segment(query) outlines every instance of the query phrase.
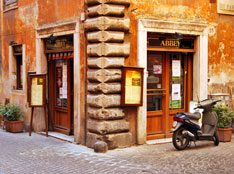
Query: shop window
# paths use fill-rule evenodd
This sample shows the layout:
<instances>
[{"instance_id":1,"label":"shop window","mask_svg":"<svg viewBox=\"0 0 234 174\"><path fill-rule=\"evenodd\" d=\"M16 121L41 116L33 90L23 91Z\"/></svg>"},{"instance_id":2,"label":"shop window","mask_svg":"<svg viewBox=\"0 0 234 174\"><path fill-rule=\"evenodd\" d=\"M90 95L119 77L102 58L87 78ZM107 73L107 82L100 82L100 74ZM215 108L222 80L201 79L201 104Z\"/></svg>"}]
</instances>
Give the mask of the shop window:
<instances>
[{"instance_id":1,"label":"shop window","mask_svg":"<svg viewBox=\"0 0 234 174\"><path fill-rule=\"evenodd\" d=\"M12 68L12 74L14 77L13 89L20 90L24 89L23 88L23 66L22 49L22 45L15 45L17 46L13 46L13 50L12 65L11 64Z\"/></svg>"},{"instance_id":2,"label":"shop window","mask_svg":"<svg viewBox=\"0 0 234 174\"><path fill-rule=\"evenodd\" d=\"M15 56L16 60L16 89L18 90L22 90L23 86L22 83L23 79L22 78L22 68L23 70L22 61L22 55L17 55L19 56Z\"/></svg>"}]
</instances>

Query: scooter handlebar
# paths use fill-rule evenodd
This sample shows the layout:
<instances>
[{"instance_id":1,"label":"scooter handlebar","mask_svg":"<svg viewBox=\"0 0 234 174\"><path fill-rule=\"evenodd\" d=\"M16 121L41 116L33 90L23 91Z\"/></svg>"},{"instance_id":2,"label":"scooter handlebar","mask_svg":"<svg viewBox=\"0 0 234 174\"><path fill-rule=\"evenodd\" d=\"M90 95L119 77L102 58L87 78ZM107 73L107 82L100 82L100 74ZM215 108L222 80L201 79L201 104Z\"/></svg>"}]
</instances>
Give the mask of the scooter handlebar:
<instances>
[{"instance_id":1,"label":"scooter handlebar","mask_svg":"<svg viewBox=\"0 0 234 174\"><path fill-rule=\"evenodd\" d=\"M204 101L208 101L206 100L208 99L204 100L198 103L198 106L193 109L200 109L198 108L202 109L204 107L206 107L204 106L208 104L201 105L203 104L200 104ZM212 100L213 105L214 105L218 102L221 102L223 100ZM210 104L211 104L211 103L210 102Z\"/></svg>"}]
</instances>

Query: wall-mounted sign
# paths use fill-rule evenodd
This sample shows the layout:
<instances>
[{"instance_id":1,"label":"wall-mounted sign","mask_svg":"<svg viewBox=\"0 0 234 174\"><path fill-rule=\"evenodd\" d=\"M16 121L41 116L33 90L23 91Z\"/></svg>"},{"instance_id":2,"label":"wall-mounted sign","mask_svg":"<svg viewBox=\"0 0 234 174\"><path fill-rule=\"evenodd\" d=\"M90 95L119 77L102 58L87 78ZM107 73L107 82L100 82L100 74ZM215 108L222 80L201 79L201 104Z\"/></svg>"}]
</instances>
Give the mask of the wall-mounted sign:
<instances>
[{"instance_id":1,"label":"wall-mounted sign","mask_svg":"<svg viewBox=\"0 0 234 174\"><path fill-rule=\"evenodd\" d=\"M143 76L144 68L134 67L123 67L122 72L122 82L121 101L121 105L124 106L142 106L143 94Z\"/></svg>"},{"instance_id":2,"label":"wall-mounted sign","mask_svg":"<svg viewBox=\"0 0 234 174\"><path fill-rule=\"evenodd\" d=\"M44 74L30 74L28 78L28 83L29 97L28 95L29 105L31 107L36 107L45 106L46 104L46 75Z\"/></svg>"},{"instance_id":3,"label":"wall-mounted sign","mask_svg":"<svg viewBox=\"0 0 234 174\"><path fill-rule=\"evenodd\" d=\"M161 40L160 46L165 47L174 47L179 48L180 46L180 40L176 39L164 39L166 40Z\"/></svg>"},{"instance_id":4,"label":"wall-mounted sign","mask_svg":"<svg viewBox=\"0 0 234 174\"><path fill-rule=\"evenodd\" d=\"M234 1L232 0L217 0L217 9L218 13L223 14L225 14L234 15Z\"/></svg>"},{"instance_id":5,"label":"wall-mounted sign","mask_svg":"<svg viewBox=\"0 0 234 174\"><path fill-rule=\"evenodd\" d=\"M73 50L73 39L72 35L67 35L69 36L51 36L45 39L45 44L46 52L54 51L57 50L55 51L68 50Z\"/></svg>"},{"instance_id":6,"label":"wall-mounted sign","mask_svg":"<svg viewBox=\"0 0 234 174\"><path fill-rule=\"evenodd\" d=\"M194 49L194 38L192 37L182 36L184 35L178 34L169 34L171 35L166 34L150 33L148 33L148 47L155 48L162 48L185 49Z\"/></svg>"}]
</instances>

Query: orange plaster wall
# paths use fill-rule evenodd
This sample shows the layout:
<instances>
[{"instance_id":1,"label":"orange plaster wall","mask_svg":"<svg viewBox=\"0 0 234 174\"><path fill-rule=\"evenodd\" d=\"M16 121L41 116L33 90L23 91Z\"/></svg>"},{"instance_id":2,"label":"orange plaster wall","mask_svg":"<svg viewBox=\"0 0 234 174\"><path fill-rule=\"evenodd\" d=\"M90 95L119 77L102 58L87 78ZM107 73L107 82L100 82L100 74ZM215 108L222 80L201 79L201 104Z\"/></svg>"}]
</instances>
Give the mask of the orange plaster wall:
<instances>
[{"instance_id":1,"label":"orange plaster wall","mask_svg":"<svg viewBox=\"0 0 234 174\"><path fill-rule=\"evenodd\" d=\"M209 49L208 55L209 71L208 73L210 81L210 85L212 86L212 83L234 83L234 20L234 16L218 14L217 11L217 3L210 3L210 0L143 0L131 0L131 5L129 10L129 14L131 21L131 26L130 30L131 38L131 53L129 57L125 60L125 65L133 66L137 66L137 49L142 49L137 47L137 19L155 19L159 20L182 21L187 21L206 22L210 28L208 41ZM129 109L125 111L126 115L131 119L131 130L135 139L136 135L134 129L137 123L136 118L137 111Z\"/></svg>"},{"instance_id":2,"label":"orange plaster wall","mask_svg":"<svg viewBox=\"0 0 234 174\"><path fill-rule=\"evenodd\" d=\"M213 1L207 0L150 0L152 1L144 0L131 0L131 5L130 9L133 21L142 18L148 18L164 20L183 21L202 21L208 23L210 28L209 39L209 76L211 84L214 83L228 83L233 81L234 77L234 58L234 15L225 15L217 13L217 0L216 3L210 3ZM135 43L137 42L132 42L132 47L136 48ZM135 33L133 33L132 37L136 37ZM126 62L132 62L127 60Z\"/></svg>"},{"instance_id":3,"label":"orange plaster wall","mask_svg":"<svg viewBox=\"0 0 234 174\"><path fill-rule=\"evenodd\" d=\"M84 5L84 1L82 0L76 1L78 0L48 0L38 0L39 12L38 20L38 24L40 25L48 23L52 23L57 21L61 21L65 20L74 19L80 16L78 15L83 11Z\"/></svg>"},{"instance_id":4,"label":"orange plaster wall","mask_svg":"<svg viewBox=\"0 0 234 174\"><path fill-rule=\"evenodd\" d=\"M1 33L2 41L2 78L0 84L0 102L4 103L5 98L9 98L11 103L15 103L21 106L24 113L26 123L30 122L29 121L31 111L27 103L27 94L20 92L21 93L15 92L12 93L9 78L9 44L12 40L18 44L26 44L26 57L27 61L26 68L26 72L36 70L36 31L37 27L44 24L57 23L74 19L78 19L84 7L84 0L77 1L77 0L24 0L18 0L18 7L15 9L3 12L2 23L3 25ZM84 47L85 46L81 45L81 50L83 56ZM84 73L84 67L80 70ZM84 107L84 100L82 102L82 103ZM83 81L84 79L83 75L82 77ZM81 38L84 36L82 34ZM84 62L84 60L81 61Z\"/></svg>"}]
</instances>

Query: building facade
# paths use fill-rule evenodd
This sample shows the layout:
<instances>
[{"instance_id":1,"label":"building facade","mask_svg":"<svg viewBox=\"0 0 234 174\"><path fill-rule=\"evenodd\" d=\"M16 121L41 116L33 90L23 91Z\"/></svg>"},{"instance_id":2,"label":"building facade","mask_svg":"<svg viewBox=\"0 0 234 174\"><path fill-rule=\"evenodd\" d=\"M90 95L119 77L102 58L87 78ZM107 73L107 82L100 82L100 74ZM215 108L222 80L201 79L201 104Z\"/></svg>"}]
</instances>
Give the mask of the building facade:
<instances>
[{"instance_id":1,"label":"building facade","mask_svg":"<svg viewBox=\"0 0 234 174\"><path fill-rule=\"evenodd\" d=\"M129 146L136 144L144 144L148 140L171 137L170 131L173 119L175 113L189 110L191 101L206 99L210 94L223 92L227 93L231 91L233 86L234 29L234 3L226 0L153 0L149 1L143 0L64 0L60 1L52 0L48 1L40 0L1 0L1 99L3 104L7 98L12 103L19 104L24 112L25 126L29 125L31 110L27 101L27 77L29 73L47 74L47 89L48 117L50 129L68 135L74 135L74 141L92 148L97 141L105 141L110 149ZM122 77L122 66L144 67L144 77L141 83L143 87L143 99L142 106L121 106ZM37 131L44 130L43 109L37 108L33 127ZM131 73L132 79L131 83L137 86L137 78Z\"/></svg>"}]
</instances>

